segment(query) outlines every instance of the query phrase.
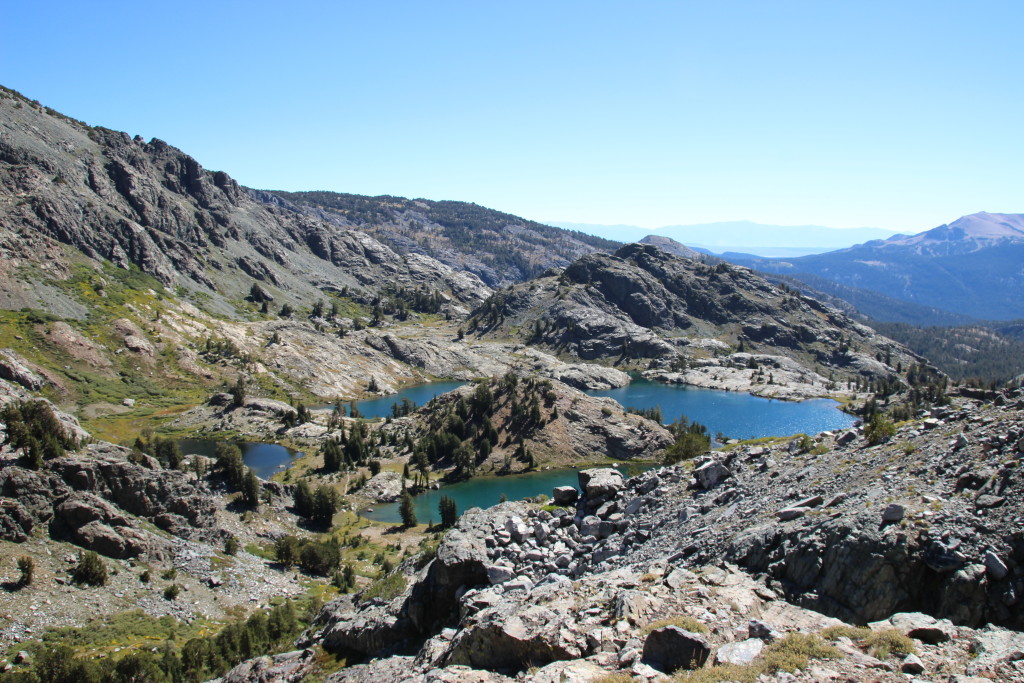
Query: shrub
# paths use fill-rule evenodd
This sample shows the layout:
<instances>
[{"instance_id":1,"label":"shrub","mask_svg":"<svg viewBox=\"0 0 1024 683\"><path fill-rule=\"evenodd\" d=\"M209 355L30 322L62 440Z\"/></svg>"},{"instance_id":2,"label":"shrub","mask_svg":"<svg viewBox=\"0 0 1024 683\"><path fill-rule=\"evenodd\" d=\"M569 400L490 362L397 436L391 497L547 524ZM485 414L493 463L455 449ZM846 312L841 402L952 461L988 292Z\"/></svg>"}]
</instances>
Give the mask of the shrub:
<instances>
[{"instance_id":1,"label":"shrub","mask_svg":"<svg viewBox=\"0 0 1024 683\"><path fill-rule=\"evenodd\" d=\"M225 541L224 546L224 552L228 555L232 556L236 555L239 549L239 543L237 539L233 536L229 536Z\"/></svg>"},{"instance_id":2,"label":"shrub","mask_svg":"<svg viewBox=\"0 0 1024 683\"><path fill-rule=\"evenodd\" d=\"M774 673L780 671L792 672L798 669L806 669L809 659L826 659L841 658L841 653L833 646L826 643L820 638L812 634L792 633L768 646L763 653L763 667L766 673Z\"/></svg>"},{"instance_id":3,"label":"shrub","mask_svg":"<svg viewBox=\"0 0 1024 683\"><path fill-rule=\"evenodd\" d=\"M174 583L176 584L171 584L166 587L163 592L163 596L165 600L173 601L177 598L180 592L180 588L178 584Z\"/></svg>"},{"instance_id":4,"label":"shrub","mask_svg":"<svg viewBox=\"0 0 1024 683\"><path fill-rule=\"evenodd\" d=\"M667 626L676 626L692 633L708 633L708 627L694 618L687 615L680 615L668 618L649 623L644 627L643 632L646 635L659 628Z\"/></svg>"},{"instance_id":5,"label":"shrub","mask_svg":"<svg viewBox=\"0 0 1024 683\"><path fill-rule=\"evenodd\" d=\"M864 435L870 445L877 445L887 441L895 435L896 429L894 423L878 413L874 413L864 428Z\"/></svg>"},{"instance_id":6,"label":"shrub","mask_svg":"<svg viewBox=\"0 0 1024 683\"><path fill-rule=\"evenodd\" d=\"M34 561L31 557L23 556L17 559L17 567L20 573L18 584L23 586L27 586L32 584L34 576L34 572L35 566Z\"/></svg>"},{"instance_id":7,"label":"shrub","mask_svg":"<svg viewBox=\"0 0 1024 683\"><path fill-rule=\"evenodd\" d=\"M374 598L378 598L386 602L389 601L402 594L406 587L406 582L404 576L400 573L395 573L378 580L371 584L361 595L362 600L367 601Z\"/></svg>"},{"instance_id":8,"label":"shrub","mask_svg":"<svg viewBox=\"0 0 1024 683\"><path fill-rule=\"evenodd\" d=\"M92 551L85 551L80 554L78 564L73 573L73 579L75 583L97 586L101 586L106 584L108 579L108 574L107 567L98 554Z\"/></svg>"},{"instance_id":9,"label":"shrub","mask_svg":"<svg viewBox=\"0 0 1024 683\"><path fill-rule=\"evenodd\" d=\"M916 649L911 638L894 629L887 629L880 631L873 631L858 643L861 647L867 648L872 655L878 658L884 658L891 654L909 655L915 653Z\"/></svg>"},{"instance_id":10,"label":"shrub","mask_svg":"<svg viewBox=\"0 0 1024 683\"><path fill-rule=\"evenodd\" d=\"M829 640L834 641L844 637L854 641L862 640L871 633L870 628L859 626L851 626L843 624L827 627L821 632L821 636Z\"/></svg>"}]
</instances>

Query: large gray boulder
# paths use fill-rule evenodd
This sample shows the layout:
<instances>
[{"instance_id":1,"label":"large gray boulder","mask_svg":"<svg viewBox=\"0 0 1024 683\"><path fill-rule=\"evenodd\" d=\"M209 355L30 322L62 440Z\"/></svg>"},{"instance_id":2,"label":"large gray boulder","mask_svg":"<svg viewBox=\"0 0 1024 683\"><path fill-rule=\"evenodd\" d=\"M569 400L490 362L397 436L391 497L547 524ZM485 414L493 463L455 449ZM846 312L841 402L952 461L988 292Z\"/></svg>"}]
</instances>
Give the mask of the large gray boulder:
<instances>
[{"instance_id":1,"label":"large gray boulder","mask_svg":"<svg viewBox=\"0 0 1024 683\"><path fill-rule=\"evenodd\" d=\"M588 510L595 510L603 503L615 497L623 487L624 481L621 472L612 468L596 468L579 471L578 476L579 484Z\"/></svg>"},{"instance_id":2,"label":"large gray boulder","mask_svg":"<svg viewBox=\"0 0 1024 683\"><path fill-rule=\"evenodd\" d=\"M413 624L403 615L409 592L384 604L373 602L358 604L352 596L345 596L324 606L315 621L314 626L322 629L321 636L323 648L334 653L378 656L390 654L416 633Z\"/></svg>"},{"instance_id":3,"label":"large gray boulder","mask_svg":"<svg viewBox=\"0 0 1024 683\"><path fill-rule=\"evenodd\" d=\"M315 662L315 655L312 649L288 652L272 656L261 656L243 662L232 669L221 679L222 683L296 683L304 679L313 669Z\"/></svg>"},{"instance_id":4,"label":"large gray boulder","mask_svg":"<svg viewBox=\"0 0 1024 683\"><path fill-rule=\"evenodd\" d=\"M444 663L450 665L464 665L487 670L524 670L530 666L541 665L555 661L577 659L583 657L587 647L585 637L579 633L574 616L569 613L539 605L520 605L508 600L491 608L485 609L466 620L452 642Z\"/></svg>"},{"instance_id":5,"label":"large gray boulder","mask_svg":"<svg viewBox=\"0 0 1024 683\"><path fill-rule=\"evenodd\" d=\"M696 669L703 666L711 654L711 647L707 640L702 636L673 625L669 625L652 630L644 641L642 661L657 670L670 674L679 669Z\"/></svg>"}]
</instances>

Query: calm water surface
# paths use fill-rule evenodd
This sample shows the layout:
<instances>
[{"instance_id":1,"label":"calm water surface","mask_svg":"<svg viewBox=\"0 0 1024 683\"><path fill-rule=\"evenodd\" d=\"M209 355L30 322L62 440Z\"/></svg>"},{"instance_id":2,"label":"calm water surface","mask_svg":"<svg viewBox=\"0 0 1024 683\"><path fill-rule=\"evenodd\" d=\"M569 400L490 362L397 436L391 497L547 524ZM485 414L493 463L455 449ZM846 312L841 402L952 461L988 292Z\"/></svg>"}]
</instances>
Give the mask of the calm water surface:
<instances>
[{"instance_id":1,"label":"calm water surface","mask_svg":"<svg viewBox=\"0 0 1024 683\"><path fill-rule=\"evenodd\" d=\"M473 507L487 508L499 503L503 493L510 500L520 500L543 493L550 496L554 487L567 485L578 487L578 469L556 469L509 476L478 477L436 490L425 491L413 498L418 523L440 522L438 505L442 496L447 496L455 500L459 514ZM360 513L364 517L385 523L398 523L402 522L398 503L377 504ZM650 468L650 465L618 465L618 469L627 477L636 475Z\"/></svg>"},{"instance_id":2,"label":"calm water surface","mask_svg":"<svg viewBox=\"0 0 1024 683\"><path fill-rule=\"evenodd\" d=\"M276 473L288 468L294 460L304 454L299 451L293 451L281 445L264 443L235 442L242 451L244 463L253 470L256 475L262 479L269 479ZM217 440L183 439L177 442L183 455L195 454L213 458Z\"/></svg>"},{"instance_id":3,"label":"calm water surface","mask_svg":"<svg viewBox=\"0 0 1024 683\"><path fill-rule=\"evenodd\" d=\"M641 379L633 381L629 386L617 389L585 392L590 395L613 398L625 407L644 408L660 407L666 424L674 421L681 415L705 425L712 436L720 432L730 438L747 439L771 436L786 436L799 433L812 434L851 427L856 418L839 410L837 402L830 399L815 399L797 402L762 398L743 393L697 388L684 385L653 382Z\"/></svg>"},{"instance_id":4,"label":"calm water surface","mask_svg":"<svg viewBox=\"0 0 1024 683\"><path fill-rule=\"evenodd\" d=\"M625 388L586 392L592 396L611 397L626 407L645 408L660 407L666 424L682 415L706 425L712 435L720 432L731 438L747 439L768 436L784 436L800 433L811 434L850 427L856 418L839 411L837 402L827 399L793 402L759 398L748 394L696 388L683 385L658 383L639 379ZM421 494L414 499L417 518L420 522L439 521L438 503L443 494L453 498L460 512L473 507L487 507L498 503L502 494L512 501L543 494L550 495L554 486L577 485L577 469L559 469L502 477L481 477ZM444 381L410 387L390 396L357 402L360 412L367 418L390 416L392 404L407 398L421 407L436 396L464 386L466 382ZM266 479L286 468L301 454L276 444L240 443L245 462L260 477ZM361 513L370 519L390 523L401 522L397 504L381 504ZM178 442L184 454L195 453L212 457L216 441L186 439ZM643 471L641 467L628 475Z\"/></svg>"},{"instance_id":5,"label":"calm water surface","mask_svg":"<svg viewBox=\"0 0 1024 683\"><path fill-rule=\"evenodd\" d=\"M415 403L417 407L421 407L437 396L454 390L466 385L466 381L440 381L408 387L398 391L397 393L382 397L357 401L356 405L363 418L380 418L392 416L392 406L397 403L401 404L402 400L406 398ZM321 406L314 406L321 409L332 408L334 404L326 404ZM348 403L344 401L343 406L347 411Z\"/></svg>"}]
</instances>

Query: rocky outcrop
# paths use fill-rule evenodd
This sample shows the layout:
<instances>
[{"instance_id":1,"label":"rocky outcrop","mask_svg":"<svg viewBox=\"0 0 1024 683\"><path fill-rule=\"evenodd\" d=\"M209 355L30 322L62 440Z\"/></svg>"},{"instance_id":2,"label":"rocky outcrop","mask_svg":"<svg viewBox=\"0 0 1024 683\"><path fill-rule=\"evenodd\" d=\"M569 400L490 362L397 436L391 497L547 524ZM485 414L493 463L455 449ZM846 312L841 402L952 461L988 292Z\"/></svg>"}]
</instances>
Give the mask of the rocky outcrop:
<instances>
[{"instance_id":1,"label":"rocky outcrop","mask_svg":"<svg viewBox=\"0 0 1024 683\"><path fill-rule=\"evenodd\" d=\"M768 577L771 586L794 602L855 623L883 620L896 612L921 612L970 626L991 622L1019 629L1024 621L1017 595L1024 586L1024 557L1017 510L1004 507L1024 486L1019 474L1022 406L1016 391L996 405L960 399L954 406L933 409L901 428L889 443L872 446L856 430L838 435L821 434L810 451L802 451L798 441L771 446L750 446L715 455L693 469L691 486L671 485L663 489L662 504L630 521L656 529L650 541L635 550L641 554L677 552L691 567L724 558ZM712 466L729 472L730 476L712 481L703 476ZM627 495L620 495L615 502L621 506Z\"/></svg>"},{"instance_id":2,"label":"rocky outcrop","mask_svg":"<svg viewBox=\"0 0 1024 683\"><path fill-rule=\"evenodd\" d=\"M469 326L483 336L517 336L528 344L580 359L640 363L663 375L686 372L684 381L710 386L735 388L788 398L825 394L836 390L835 376L896 379L898 366L908 366L919 359L900 345L881 337L844 314L805 296L774 286L747 269L722 263L715 266L672 255L652 245L630 244L611 255L591 253L561 271L496 293L476 310ZM770 370L755 373L760 363L780 369L777 383ZM706 367L708 372L691 372L696 367ZM888 358L887 365L875 358Z\"/></svg>"},{"instance_id":3,"label":"rocky outcrop","mask_svg":"<svg viewBox=\"0 0 1024 683\"><path fill-rule=\"evenodd\" d=\"M452 619L401 633L371 616L386 606L348 596L326 606L317 621L326 636L346 627L351 638L374 632L375 642L364 641L365 651L343 651L375 658L332 675L332 681L505 681L513 677L527 681L597 681L612 673L653 681L676 669L701 667L712 661L737 666L760 662L768 646L790 633L817 634L842 622L785 602L763 582L729 564L696 564L687 569L679 553L644 559L643 549L660 553L671 549L652 535L628 552L595 564L596 540L583 540L586 569L576 574L565 567L547 567L540 556L567 538L556 530L577 530L587 501L581 500L577 513L558 516L520 502L467 512L442 543L437 559L413 578L412 588L386 608L401 621L428 580L444 590ZM805 674L779 680L874 680L881 673L902 670L965 672L1003 678L1013 673L1019 645L1012 632L994 628L974 631L919 614L894 614L887 622L870 625L875 630L895 629L916 639L917 654L913 659L868 652L848 639L838 638L836 659L810 662ZM625 520L630 531L650 531L646 512L654 512L674 487L693 484L667 468L624 483L614 501L640 499L651 504L631 505ZM477 568L457 575L451 569L470 563ZM322 642L332 651L339 643L325 638ZM966 650L968 641L977 656L972 659ZM490 571L505 566L510 572Z\"/></svg>"},{"instance_id":4,"label":"rocky outcrop","mask_svg":"<svg viewBox=\"0 0 1024 683\"><path fill-rule=\"evenodd\" d=\"M132 558L145 554L153 558L164 556L168 544L156 540L152 535L142 531L135 523L109 503L93 494L75 492L54 508L54 516L50 524L50 532L53 537L68 540L82 547L116 559ZM158 550L154 546L163 546Z\"/></svg>"},{"instance_id":5,"label":"rocky outcrop","mask_svg":"<svg viewBox=\"0 0 1024 683\"><path fill-rule=\"evenodd\" d=\"M373 501L385 503L397 501L402 493L413 482L403 482L403 475L399 472L381 472L371 478L360 491L361 495Z\"/></svg>"},{"instance_id":6,"label":"rocky outcrop","mask_svg":"<svg viewBox=\"0 0 1024 683\"><path fill-rule=\"evenodd\" d=\"M469 616L461 622L461 629L452 642L444 659L445 664L464 665L479 669L518 671L533 665L542 665L555 661L579 659L588 648L586 640L577 627L575 615L564 609L551 609L550 605L520 605L513 601L504 601L498 605L486 608Z\"/></svg>"},{"instance_id":7,"label":"rocky outcrop","mask_svg":"<svg viewBox=\"0 0 1024 683\"><path fill-rule=\"evenodd\" d=\"M450 313L464 315L492 291L478 277L420 254L402 255L362 232L306 215L295 204L273 200L265 193L244 190L227 173L206 171L190 156L157 138L149 141L101 128L95 128L33 104L7 89L0 94L0 118L5 132L0 147L0 196L7 199L0 241L29 245L38 236L51 247L55 241L73 247L91 259L108 260L124 270L133 265L170 288L179 285L204 291L211 299L211 309L230 314L236 301L247 296L257 281L277 302L307 303L327 290L377 293L390 286L438 291ZM69 272L67 257L58 249L33 247L16 250L43 270ZM143 335L121 334L126 348L145 357L152 355L151 343ZM81 310L74 298L55 289L46 291L57 310ZM30 291L43 283L11 279L12 288Z\"/></svg>"},{"instance_id":8,"label":"rocky outcrop","mask_svg":"<svg viewBox=\"0 0 1024 683\"><path fill-rule=\"evenodd\" d=\"M220 680L224 683L297 683L305 679L314 670L315 660L315 654L311 649L284 653L272 656L264 656L249 660L231 669Z\"/></svg>"},{"instance_id":9,"label":"rocky outcrop","mask_svg":"<svg viewBox=\"0 0 1024 683\"><path fill-rule=\"evenodd\" d=\"M422 435L447 430L450 416L463 411L466 424L477 430L484 428L484 417L495 430L497 438L489 440L492 447L487 458L476 461L476 472L513 472L526 469L529 463L522 453L528 449L537 464L566 466L609 457L619 460L652 459L673 441L671 434L662 426L652 420L627 412L613 399L593 397L559 382L510 372L501 379L482 380L492 397L481 409L467 407L477 405L474 396L481 384L471 384L436 398L428 409L419 410L411 420L385 425L382 429L403 435L411 427ZM452 463L445 461L440 464L447 467Z\"/></svg>"},{"instance_id":10,"label":"rocky outcrop","mask_svg":"<svg viewBox=\"0 0 1024 683\"><path fill-rule=\"evenodd\" d=\"M45 385L45 379L29 368L27 361L10 349L0 349L0 379L4 379L19 385L25 389L32 391L38 391Z\"/></svg>"},{"instance_id":11,"label":"rocky outcrop","mask_svg":"<svg viewBox=\"0 0 1024 683\"><path fill-rule=\"evenodd\" d=\"M0 468L0 538L17 542L25 541L37 527L46 527L53 538L65 540L114 558L128 558L144 555L152 559L164 558L170 553L167 541L143 528L137 518L142 518L177 536L216 539L220 536L215 523L215 505L209 491L182 472L144 467L124 460L128 450L110 444L98 443L87 446L80 455L45 461L43 470L33 471L11 464Z\"/></svg>"},{"instance_id":12,"label":"rocky outcrop","mask_svg":"<svg viewBox=\"0 0 1024 683\"><path fill-rule=\"evenodd\" d=\"M215 507L208 490L184 473L176 470L150 469L118 458L127 456L127 450L108 444L95 444L86 448L91 458L63 458L49 462L49 468L76 491L91 492L111 502L132 515L146 518L172 533L186 536L195 530L210 529L215 525Z\"/></svg>"}]
</instances>

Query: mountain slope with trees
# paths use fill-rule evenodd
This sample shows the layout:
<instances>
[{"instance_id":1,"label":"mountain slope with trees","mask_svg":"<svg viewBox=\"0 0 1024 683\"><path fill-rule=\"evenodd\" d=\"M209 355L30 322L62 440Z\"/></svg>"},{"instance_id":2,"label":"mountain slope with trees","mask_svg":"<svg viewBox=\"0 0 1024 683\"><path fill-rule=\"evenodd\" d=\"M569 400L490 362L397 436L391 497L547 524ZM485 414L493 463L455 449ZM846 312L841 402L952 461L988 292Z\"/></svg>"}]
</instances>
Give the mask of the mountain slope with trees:
<instances>
[{"instance_id":1,"label":"mountain slope with trees","mask_svg":"<svg viewBox=\"0 0 1024 683\"><path fill-rule=\"evenodd\" d=\"M430 256L454 268L474 273L492 288L528 280L553 267L563 267L582 255L596 251L609 252L617 248L620 243L579 232L545 225L470 203L384 196L372 197L324 191L300 192L271 192L313 216L335 224L360 230L384 242L400 253L415 253Z\"/></svg>"},{"instance_id":2,"label":"mountain slope with trees","mask_svg":"<svg viewBox=\"0 0 1024 683\"><path fill-rule=\"evenodd\" d=\"M488 295L490 290L475 276L421 255L402 256L365 233L326 222L264 200L268 197L238 185L227 173L206 171L192 158L159 139L150 140L84 124L27 99L6 88L0 94L0 241L5 257L0 273L1 305L8 308L43 307L65 315L85 312L47 282L71 276L70 254L61 245L73 248L95 263L107 262L122 270L137 269L218 314L234 316L259 287L259 298L293 306L307 305L325 292L363 292L369 300L387 286L433 291L455 307L470 308Z\"/></svg>"},{"instance_id":3,"label":"mountain slope with trees","mask_svg":"<svg viewBox=\"0 0 1024 683\"><path fill-rule=\"evenodd\" d=\"M682 370L700 365L740 369L749 384L759 383L759 369L769 382L774 372L765 373L759 365L764 360L782 367L784 358L817 375L803 380L813 385L821 380L820 394L843 383L894 379L921 359L843 313L783 286L775 286L747 269L723 263L713 266L671 254L651 245L633 244L624 246L613 255L594 254L583 257L564 270L496 292L475 311L468 328L484 338L512 338L573 358L609 362L637 369Z\"/></svg>"}]
</instances>

